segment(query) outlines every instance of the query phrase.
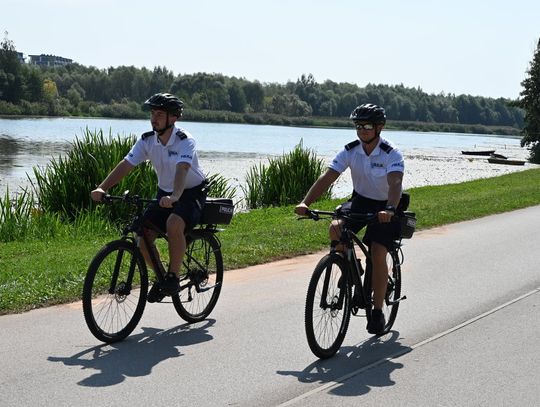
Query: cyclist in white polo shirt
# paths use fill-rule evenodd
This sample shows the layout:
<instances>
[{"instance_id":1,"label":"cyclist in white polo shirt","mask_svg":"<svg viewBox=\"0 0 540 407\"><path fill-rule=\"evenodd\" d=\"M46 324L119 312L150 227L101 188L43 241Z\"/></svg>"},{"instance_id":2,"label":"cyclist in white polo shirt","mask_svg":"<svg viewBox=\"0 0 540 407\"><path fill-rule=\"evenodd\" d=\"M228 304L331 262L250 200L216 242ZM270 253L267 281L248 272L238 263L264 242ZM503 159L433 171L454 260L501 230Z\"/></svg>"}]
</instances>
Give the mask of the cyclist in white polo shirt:
<instances>
[{"instance_id":1,"label":"cyclist in white polo shirt","mask_svg":"<svg viewBox=\"0 0 540 407\"><path fill-rule=\"evenodd\" d=\"M144 133L124 159L118 164L98 187L91 192L92 200L101 201L106 190L115 185L137 165L147 160L151 162L158 178L158 187L157 198L160 205L145 211L144 218L168 235L169 257L169 269L162 284L155 282L148 294L148 302L159 302L167 295L173 294L179 290L179 277L180 267L186 248L185 231L193 227L198 223L206 197L205 187L206 183L205 175L199 165L193 137L186 131L175 126L175 122L181 118L184 105L182 101L172 94L157 93L144 102L143 109L151 111L151 123L153 131ZM144 241L140 238L140 247L147 264L152 265ZM158 234L147 228L146 233L153 243Z\"/></svg>"},{"instance_id":2,"label":"cyclist in white polo shirt","mask_svg":"<svg viewBox=\"0 0 540 407\"><path fill-rule=\"evenodd\" d=\"M399 231L397 226L389 221L396 212L405 208L399 206L402 193L402 182L404 170L404 161L401 152L389 141L380 136L386 122L385 110L380 106L372 104L363 104L354 109L349 117L354 121L358 139L346 145L344 149L338 153L327 170L312 186L301 203L294 208L297 214L304 215L311 204L324 193L343 171L350 167L354 190L350 203L352 213L377 213L379 223L367 225L364 242L370 246L373 264L374 307L371 320L367 327L369 333L378 334L384 332L385 320L382 310L388 281L386 257L389 248ZM339 222L333 221L330 227L330 240L339 240L341 227ZM344 250L338 245L337 250ZM362 227L358 224L357 231Z\"/></svg>"}]
</instances>

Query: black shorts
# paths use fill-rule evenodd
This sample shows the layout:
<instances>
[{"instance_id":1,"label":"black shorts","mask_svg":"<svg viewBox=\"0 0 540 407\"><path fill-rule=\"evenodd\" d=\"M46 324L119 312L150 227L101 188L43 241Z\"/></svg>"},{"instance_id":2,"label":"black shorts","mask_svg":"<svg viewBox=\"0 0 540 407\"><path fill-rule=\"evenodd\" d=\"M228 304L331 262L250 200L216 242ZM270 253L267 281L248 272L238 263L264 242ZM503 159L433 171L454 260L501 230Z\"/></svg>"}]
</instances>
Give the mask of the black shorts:
<instances>
[{"instance_id":1,"label":"black shorts","mask_svg":"<svg viewBox=\"0 0 540 407\"><path fill-rule=\"evenodd\" d=\"M149 206L143 215L144 222L151 222L153 226L165 234L167 220L171 214L175 214L182 218L186 225L186 230L192 229L199 223L206 196L206 192L203 188L204 184L193 188L184 190L180 198L172 208L164 208L159 206L159 201L164 196L172 195L172 192L168 192L158 189L157 196L158 204Z\"/></svg>"},{"instance_id":2,"label":"black shorts","mask_svg":"<svg viewBox=\"0 0 540 407\"><path fill-rule=\"evenodd\" d=\"M394 222L388 223L374 223L367 226L363 239L364 243L369 246L372 242L376 242L390 249L393 245L394 241L399 238L399 224ZM387 202L386 200L382 201L370 199L353 193L353 197L349 200L351 213L372 213L374 214L385 209ZM347 226L357 234L367 224L359 222L355 222L347 225ZM397 211L403 210L401 207L402 202L400 202Z\"/></svg>"}]
</instances>

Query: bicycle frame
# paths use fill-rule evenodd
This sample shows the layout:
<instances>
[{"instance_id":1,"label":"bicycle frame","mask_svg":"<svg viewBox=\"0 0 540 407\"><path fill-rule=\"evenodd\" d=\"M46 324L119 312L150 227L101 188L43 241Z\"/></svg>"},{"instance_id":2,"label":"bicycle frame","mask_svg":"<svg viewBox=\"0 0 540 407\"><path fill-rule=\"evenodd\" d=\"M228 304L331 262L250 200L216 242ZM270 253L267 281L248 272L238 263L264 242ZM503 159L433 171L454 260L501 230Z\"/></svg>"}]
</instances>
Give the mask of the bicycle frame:
<instances>
[{"instance_id":1,"label":"bicycle frame","mask_svg":"<svg viewBox=\"0 0 540 407\"><path fill-rule=\"evenodd\" d=\"M344 222L341 226L340 240L331 242L330 253L337 253L336 247L339 243L345 246L346 261L349 278L355 290L353 297L358 303L351 303L353 314L357 314L358 308L367 309L371 308L372 304L372 300L366 288L366 281L361 279L364 271L361 266L356 253L355 246L359 248L366 258L365 278L372 273L372 266L370 250L352 230ZM354 219L338 211L332 212L314 210L310 210L307 216L315 220L319 220L321 215L326 215L330 216L334 219ZM395 246L387 251L392 257L394 262L403 263L399 260L398 251L401 246L401 241L395 241ZM325 276L325 282L323 288L323 295L321 301L321 307L325 308L329 306L326 302L329 276ZM363 217L367 224L377 222L376 214L365 214ZM407 298L404 296L392 301L385 297L386 304L390 306L395 304ZM343 305L343 299L341 293L340 298L335 305L339 310ZM358 294L359 298L355 298Z\"/></svg>"},{"instance_id":2,"label":"bicycle frame","mask_svg":"<svg viewBox=\"0 0 540 407\"><path fill-rule=\"evenodd\" d=\"M315 267L308 286L305 310L305 327L308 344L314 355L324 359L333 356L339 349L346 335L351 316L357 316L359 309L364 309L369 333L380 335L387 334L395 322L400 301L407 297L401 296L401 263L399 259L401 240L397 238L387 250L391 257L387 278L386 291L382 308L384 327L373 328L373 267L371 249L355 234L355 222L365 226L379 221L377 214L351 214L338 208L333 212L314 210L308 210L306 217L317 221L323 216L339 222L340 231L339 240L333 240L330 245L330 253L322 257ZM365 267L360 263L359 258L363 257L362 253L365 257ZM398 217L391 221L399 221Z\"/></svg>"},{"instance_id":3,"label":"bicycle frame","mask_svg":"<svg viewBox=\"0 0 540 407\"><path fill-rule=\"evenodd\" d=\"M145 208L144 204L157 204L157 199L143 199L136 196L130 197L128 194L121 197L107 195L105 199L109 201L116 200L122 200L134 204L136 208L136 213L131 222L123 228L121 239L133 242L138 248L141 254L139 243L132 233L143 240L146 248L148 248L148 253L152 268L157 279L161 283L163 282L166 272L159 258L159 254L155 245L148 235L148 231L151 230L155 232L158 238L162 238L168 241L167 235L160 230L150 225L143 225L143 221L142 216ZM122 258L119 254L117 259L109 292L112 294L116 285L116 280L118 275L118 271ZM127 283L128 291L130 291L136 264L133 258L130 266ZM219 230L213 225L206 225L206 227L194 229L195 231L211 233L213 234ZM213 286L202 289L196 286L197 292L202 292L214 288ZM188 287L192 284L189 282L180 286L180 292ZM186 232L186 238L188 238L190 232ZM186 257L190 257L190 254L186 252ZM215 236L218 243L219 239ZM192 259L197 263L196 259Z\"/></svg>"}]
</instances>

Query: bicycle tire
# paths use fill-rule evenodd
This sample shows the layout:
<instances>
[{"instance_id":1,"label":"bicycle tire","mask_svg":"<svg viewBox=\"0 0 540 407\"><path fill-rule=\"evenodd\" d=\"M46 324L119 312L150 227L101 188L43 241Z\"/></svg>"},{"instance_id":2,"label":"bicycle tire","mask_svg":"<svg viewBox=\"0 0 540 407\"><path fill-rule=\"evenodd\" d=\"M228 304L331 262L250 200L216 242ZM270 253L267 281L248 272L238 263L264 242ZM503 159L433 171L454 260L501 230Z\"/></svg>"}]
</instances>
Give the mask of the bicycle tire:
<instances>
[{"instance_id":1,"label":"bicycle tire","mask_svg":"<svg viewBox=\"0 0 540 407\"><path fill-rule=\"evenodd\" d=\"M187 234L187 248L180 274L180 284L182 288L180 292L172 296L174 307L181 318L190 323L202 321L212 312L219 298L223 280L223 261L219 242L212 233L192 231Z\"/></svg>"},{"instance_id":2,"label":"bicycle tire","mask_svg":"<svg viewBox=\"0 0 540 407\"><path fill-rule=\"evenodd\" d=\"M322 359L330 358L338 351L343 342L349 325L351 309L351 283L347 273L347 266L343 258L334 252L323 257L316 266L310 280L307 292L305 310L305 330L308 344L314 355ZM323 302L323 297L326 285L326 300Z\"/></svg>"},{"instance_id":3,"label":"bicycle tire","mask_svg":"<svg viewBox=\"0 0 540 407\"><path fill-rule=\"evenodd\" d=\"M385 317L385 325L384 329L379 335L384 335L388 333L394 325L399 307L399 302L393 302L400 298L401 292L401 268L397 253L394 249L387 253L388 277L387 290L385 295L385 299L382 310ZM372 296L373 298L372 283L372 271L371 264L366 267L366 271L364 283L364 292L367 303L366 310L366 315L367 323L369 324L371 320L371 311L373 307Z\"/></svg>"},{"instance_id":4,"label":"bicycle tire","mask_svg":"<svg viewBox=\"0 0 540 407\"><path fill-rule=\"evenodd\" d=\"M105 245L96 255L90 263L84 282L82 301L84 317L87 325L92 334L99 340L108 343L116 342L124 339L134 330L141 318L145 307L148 288L148 279L146 266L143 258L138 248L134 243L123 240L116 240Z\"/></svg>"},{"instance_id":5,"label":"bicycle tire","mask_svg":"<svg viewBox=\"0 0 540 407\"><path fill-rule=\"evenodd\" d=\"M397 252L392 250L388 253L387 262L389 266L389 272L387 289L385 297L385 302L383 308L383 313L385 314L386 324L384 333L388 333L393 326L397 316L400 302L394 302L399 299L401 295L401 286L402 282L401 277L401 271L400 262L397 256Z\"/></svg>"}]
</instances>

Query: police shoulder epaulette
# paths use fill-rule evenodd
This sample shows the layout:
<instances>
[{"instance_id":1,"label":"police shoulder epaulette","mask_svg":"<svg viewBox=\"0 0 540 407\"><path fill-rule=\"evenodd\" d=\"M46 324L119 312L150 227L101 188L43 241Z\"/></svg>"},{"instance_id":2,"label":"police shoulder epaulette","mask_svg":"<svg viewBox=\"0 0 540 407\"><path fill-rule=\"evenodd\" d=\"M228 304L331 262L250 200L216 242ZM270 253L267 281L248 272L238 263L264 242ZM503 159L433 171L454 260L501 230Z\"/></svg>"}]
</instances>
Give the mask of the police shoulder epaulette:
<instances>
[{"instance_id":1,"label":"police shoulder epaulette","mask_svg":"<svg viewBox=\"0 0 540 407\"><path fill-rule=\"evenodd\" d=\"M154 131L151 131L143 133L141 137L143 140L149 137L154 135Z\"/></svg>"},{"instance_id":2,"label":"police shoulder epaulette","mask_svg":"<svg viewBox=\"0 0 540 407\"><path fill-rule=\"evenodd\" d=\"M387 153L388 155L393 149L393 147L383 142L380 145L380 149Z\"/></svg>"},{"instance_id":3,"label":"police shoulder epaulette","mask_svg":"<svg viewBox=\"0 0 540 407\"><path fill-rule=\"evenodd\" d=\"M187 138L187 135L183 132L180 130L179 129L176 133L177 136L182 140Z\"/></svg>"},{"instance_id":4,"label":"police shoulder epaulette","mask_svg":"<svg viewBox=\"0 0 540 407\"><path fill-rule=\"evenodd\" d=\"M345 144L345 149L348 151L357 146L360 145L360 141L358 140L354 140L356 141L351 142L346 145Z\"/></svg>"}]
</instances>

